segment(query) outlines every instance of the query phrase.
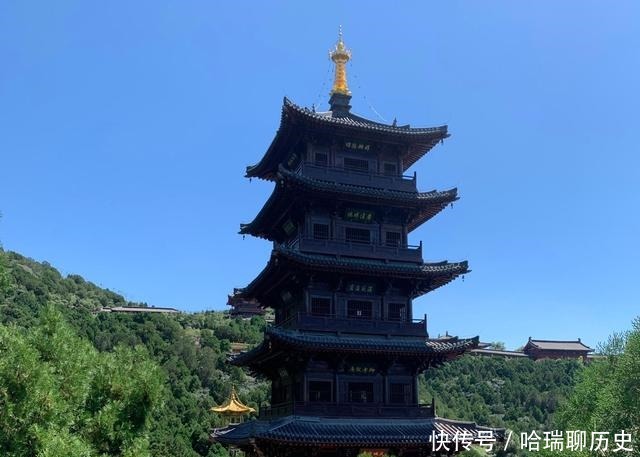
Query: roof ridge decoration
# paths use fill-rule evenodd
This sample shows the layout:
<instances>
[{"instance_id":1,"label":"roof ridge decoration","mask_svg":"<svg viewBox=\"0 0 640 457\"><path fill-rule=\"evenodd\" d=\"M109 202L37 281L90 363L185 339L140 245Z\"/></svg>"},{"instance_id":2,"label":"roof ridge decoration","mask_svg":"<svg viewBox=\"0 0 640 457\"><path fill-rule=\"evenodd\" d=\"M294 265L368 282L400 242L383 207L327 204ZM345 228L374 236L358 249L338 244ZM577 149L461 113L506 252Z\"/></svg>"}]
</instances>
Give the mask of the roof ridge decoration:
<instances>
[{"instance_id":1,"label":"roof ridge decoration","mask_svg":"<svg viewBox=\"0 0 640 457\"><path fill-rule=\"evenodd\" d=\"M550 339L552 340L544 339L530 338L530 341L547 342L566 343L581 343L581 339L579 338L575 340L558 340Z\"/></svg>"}]
</instances>

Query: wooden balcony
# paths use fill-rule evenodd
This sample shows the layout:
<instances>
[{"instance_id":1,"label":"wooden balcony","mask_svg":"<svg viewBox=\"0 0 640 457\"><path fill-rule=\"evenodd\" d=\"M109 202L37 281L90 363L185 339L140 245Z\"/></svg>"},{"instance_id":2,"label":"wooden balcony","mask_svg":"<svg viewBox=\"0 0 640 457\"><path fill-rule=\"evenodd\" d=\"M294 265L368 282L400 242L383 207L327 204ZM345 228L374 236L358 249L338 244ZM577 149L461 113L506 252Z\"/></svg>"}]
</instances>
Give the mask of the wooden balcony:
<instances>
[{"instance_id":1,"label":"wooden balcony","mask_svg":"<svg viewBox=\"0 0 640 457\"><path fill-rule=\"evenodd\" d=\"M416 263L422 263L422 241L418 246L406 245L391 246L373 243L361 243L330 239L324 240L305 237L299 237L287 243L288 247L296 248L302 252L327 254L375 259L383 259Z\"/></svg>"},{"instance_id":2,"label":"wooden balcony","mask_svg":"<svg viewBox=\"0 0 640 457\"><path fill-rule=\"evenodd\" d=\"M381 403L334 403L312 402L290 402L266 407L261 407L259 413L260 419L267 419L291 415L301 415L327 417L354 417L363 418L367 417L384 418L430 418L434 417L434 410L432 404L424 405L392 405Z\"/></svg>"},{"instance_id":3,"label":"wooden balcony","mask_svg":"<svg viewBox=\"0 0 640 457\"><path fill-rule=\"evenodd\" d=\"M353 185L406 192L417 192L417 181L415 172L412 176L400 175L387 175L369 171L361 171L340 167L320 166L309 163L302 163L298 169L299 173L312 178L321 180Z\"/></svg>"},{"instance_id":4,"label":"wooden balcony","mask_svg":"<svg viewBox=\"0 0 640 457\"><path fill-rule=\"evenodd\" d=\"M425 315L423 319L412 319L408 321L375 319L361 318L331 315L314 315L306 313L296 313L285 321L277 325L284 328L333 332L392 335L416 336L427 337L427 320Z\"/></svg>"}]
</instances>

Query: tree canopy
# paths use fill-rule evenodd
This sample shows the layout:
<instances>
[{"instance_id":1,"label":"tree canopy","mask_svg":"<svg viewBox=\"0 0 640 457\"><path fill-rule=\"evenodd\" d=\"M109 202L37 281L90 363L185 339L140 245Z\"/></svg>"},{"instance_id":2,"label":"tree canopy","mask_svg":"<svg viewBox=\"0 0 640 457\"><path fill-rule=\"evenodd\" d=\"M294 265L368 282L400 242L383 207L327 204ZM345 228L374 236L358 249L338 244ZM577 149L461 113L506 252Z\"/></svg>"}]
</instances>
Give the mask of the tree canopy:
<instances>
[{"instance_id":1,"label":"tree canopy","mask_svg":"<svg viewBox=\"0 0 640 457\"><path fill-rule=\"evenodd\" d=\"M110 352L99 352L89 342L78 337L64 320L60 312L49 306L43 312L38 325L28 329L22 329L14 325L0 325L0 403L3 412L0 416L0 449L3 455L14 457L40 456L45 457L72 456L150 456L147 431L151 416L161 405L163 381L159 368L152 362L144 348L119 347Z\"/></svg>"},{"instance_id":2,"label":"tree canopy","mask_svg":"<svg viewBox=\"0 0 640 457\"><path fill-rule=\"evenodd\" d=\"M640 456L640 318L636 318L631 331L620 334L613 334L610 338L599 350L604 356L590 364L581 374L575 389L567 402L562 405L557 423L565 430L583 430L590 434L592 432L608 432L612 440L623 431L630 433L633 440L630 446L634 448L633 456Z\"/></svg>"}]
</instances>

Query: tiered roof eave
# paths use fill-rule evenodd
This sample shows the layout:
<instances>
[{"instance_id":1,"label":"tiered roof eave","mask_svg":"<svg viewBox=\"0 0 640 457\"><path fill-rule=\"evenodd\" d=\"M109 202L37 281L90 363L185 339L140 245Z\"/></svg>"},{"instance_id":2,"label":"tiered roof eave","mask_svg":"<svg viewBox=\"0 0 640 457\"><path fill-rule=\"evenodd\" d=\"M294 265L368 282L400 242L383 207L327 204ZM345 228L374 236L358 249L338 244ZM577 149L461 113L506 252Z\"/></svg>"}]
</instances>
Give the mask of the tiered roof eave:
<instances>
[{"instance_id":1,"label":"tiered roof eave","mask_svg":"<svg viewBox=\"0 0 640 457\"><path fill-rule=\"evenodd\" d=\"M289 150L289 146L297 141L305 130L321 131L326 130L334 134L357 135L364 135L383 141L407 145L407 151L403 159L403 172L431 150L437 144L450 136L448 132L448 126L444 125L435 127L413 128L408 125L401 126L384 124L370 120L352 113L318 112L297 105L285 97L283 103L280 126L266 153L258 163L247 167L245 176L249 178L255 177L274 181L277 177L278 166L285 160L284 154Z\"/></svg>"},{"instance_id":2,"label":"tiered roof eave","mask_svg":"<svg viewBox=\"0 0 640 457\"><path fill-rule=\"evenodd\" d=\"M280 167L276 187L263 207L251 223L240 225L240 234L248 234L268 239L274 241L274 236L270 233L274 225L286 215L286 210L293 200L293 197L308 194L337 200L378 205L392 205L397 208L405 208L414 213L408 225L410 231L416 228L442 211L445 207L458 199L456 187L445 191L411 192L374 188L343 183L322 181L292 172Z\"/></svg>"},{"instance_id":3,"label":"tiered roof eave","mask_svg":"<svg viewBox=\"0 0 640 457\"><path fill-rule=\"evenodd\" d=\"M260 301L266 290L280 284L281 279L293 271L298 272L325 272L333 274L345 274L366 275L371 277L403 279L414 282L415 286L412 298L422 295L447 284L460 276L470 272L467 261L455 262L444 261L435 263L424 263L420 264L405 262L398 262L359 258L342 257L331 255L303 253L282 245L275 245L271 257L267 265L249 285L239 291L239 295L249 299L256 298Z\"/></svg>"},{"instance_id":4,"label":"tiered roof eave","mask_svg":"<svg viewBox=\"0 0 640 457\"><path fill-rule=\"evenodd\" d=\"M403 337L389 338L383 335L378 336L341 333L294 330L277 327L268 327L265 332L265 340L258 346L246 352L241 353L231 359L231 363L238 366L254 366L268 359L271 364L278 353L288 358L292 351L312 353L355 354L375 356L392 357L404 356L441 362L447 360L452 359L478 347L479 337L468 338L445 341L423 337Z\"/></svg>"}]
</instances>

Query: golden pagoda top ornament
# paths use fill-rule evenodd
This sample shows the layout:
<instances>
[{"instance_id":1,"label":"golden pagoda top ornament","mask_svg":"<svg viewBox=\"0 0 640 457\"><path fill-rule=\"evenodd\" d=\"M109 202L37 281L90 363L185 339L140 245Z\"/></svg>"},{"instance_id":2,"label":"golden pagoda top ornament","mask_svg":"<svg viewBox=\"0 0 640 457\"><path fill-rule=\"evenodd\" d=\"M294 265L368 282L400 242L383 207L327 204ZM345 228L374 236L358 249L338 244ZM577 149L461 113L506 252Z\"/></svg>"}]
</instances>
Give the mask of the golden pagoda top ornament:
<instances>
[{"instance_id":1,"label":"golden pagoda top ornament","mask_svg":"<svg viewBox=\"0 0 640 457\"><path fill-rule=\"evenodd\" d=\"M343 41L342 26L340 26L338 40L333 50L330 51L329 56L331 60L335 63L335 74L333 86L330 95L336 94L351 95L350 91L347 84L346 69L346 64L351 58L351 51L347 49Z\"/></svg>"}]
</instances>

